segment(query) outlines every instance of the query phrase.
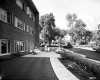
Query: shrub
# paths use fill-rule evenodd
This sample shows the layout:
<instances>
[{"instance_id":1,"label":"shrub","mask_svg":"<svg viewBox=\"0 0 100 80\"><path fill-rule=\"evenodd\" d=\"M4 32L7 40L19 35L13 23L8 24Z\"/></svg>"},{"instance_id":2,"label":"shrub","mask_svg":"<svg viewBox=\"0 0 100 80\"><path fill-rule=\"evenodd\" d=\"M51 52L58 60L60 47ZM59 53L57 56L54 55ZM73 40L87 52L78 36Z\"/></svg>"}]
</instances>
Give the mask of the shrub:
<instances>
[{"instance_id":1,"label":"shrub","mask_svg":"<svg viewBox=\"0 0 100 80\"><path fill-rule=\"evenodd\" d=\"M89 71L93 72L93 74L97 75L95 76L100 76L100 63L98 63L94 61L92 61L89 59L76 54L72 53L68 52L70 53L67 52L67 53L60 54L63 55L61 56L67 59L69 59L76 62L78 64L83 66L85 70L85 68L86 66L86 70Z\"/></svg>"}]
</instances>

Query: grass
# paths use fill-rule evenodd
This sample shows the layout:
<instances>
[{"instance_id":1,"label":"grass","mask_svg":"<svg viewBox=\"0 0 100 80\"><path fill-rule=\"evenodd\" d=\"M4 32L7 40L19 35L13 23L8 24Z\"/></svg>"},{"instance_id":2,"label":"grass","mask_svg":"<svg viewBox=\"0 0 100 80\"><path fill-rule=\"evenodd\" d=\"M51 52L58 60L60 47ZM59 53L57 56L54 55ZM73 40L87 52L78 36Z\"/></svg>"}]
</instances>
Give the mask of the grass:
<instances>
[{"instance_id":1,"label":"grass","mask_svg":"<svg viewBox=\"0 0 100 80\"><path fill-rule=\"evenodd\" d=\"M65 66L66 65L68 61L66 61L66 58L67 60L71 60L72 62L74 62L81 67L79 67L86 71L86 72L91 73L92 71L93 75L95 75L98 79L95 80L100 80L100 64L96 63L96 62L92 61L85 57L81 56L76 53L69 52L67 51L67 52L61 54L62 57L63 57L64 60L63 62ZM73 69L72 71L74 71ZM65 62L64 62L65 61ZM68 67L68 66L67 66ZM75 73L75 72L74 72ZM84 79L83 79L84 80Z\"/></svg>"}]
</instances>

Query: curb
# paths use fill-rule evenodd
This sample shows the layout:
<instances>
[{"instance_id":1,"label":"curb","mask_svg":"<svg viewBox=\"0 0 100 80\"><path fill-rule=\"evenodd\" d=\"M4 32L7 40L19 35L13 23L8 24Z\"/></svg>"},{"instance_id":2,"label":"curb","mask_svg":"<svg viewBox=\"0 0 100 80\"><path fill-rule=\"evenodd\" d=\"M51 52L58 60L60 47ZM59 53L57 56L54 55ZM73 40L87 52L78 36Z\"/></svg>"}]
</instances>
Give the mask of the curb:
<instances>
[{"instance_id":1,"label":"curb","mask_svg":"<svg viewBox=\"0 0 100 80\"><path fill-rule=\"evenodd\" d=\"M87 50L94 51L96 50L91 49L93 48L81 47L76 47L74 48L86 49Z\"/></svg>"},{"instance_id":2,"label":"curb","mask_svg":"<svg viewBox=\"0 0 100 80\"><path fill-rule=\"evenodd\" d=\"M50 61L53 69L55 73L59 80L80 80L74 75L67 69L66 68L57 58L50 58Z\"/></svg>"}]
</instances>

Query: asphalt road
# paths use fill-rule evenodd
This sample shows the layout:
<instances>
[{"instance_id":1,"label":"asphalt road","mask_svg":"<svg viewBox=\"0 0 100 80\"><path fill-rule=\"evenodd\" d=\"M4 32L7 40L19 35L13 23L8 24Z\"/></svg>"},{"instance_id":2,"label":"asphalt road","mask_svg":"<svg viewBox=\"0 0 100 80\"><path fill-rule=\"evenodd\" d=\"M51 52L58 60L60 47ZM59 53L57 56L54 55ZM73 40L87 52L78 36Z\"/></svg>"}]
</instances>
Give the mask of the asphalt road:
<instances>
[{"instance_id":1,"label":"asphalt road","mask_svg":"<svg viewBox=\"0 0 100 80\"><path fill-rule=\"evenodd\" d=\"M84 49L78 48L72 48L68 50L71 50L77 53L82 54L87 56L87 58L88 58L100 61L100 53L97 53L97 52Z\"/></svg>"},{"instance_id":2,"label":"asphalt road","mask_svg":"<svg viewBox=\"0 0 100 80\"><path fill-rule=\"evenodd\" d=\"M50 58L45 58L41 57L43 58L35 57L19 57L21 58L16 58L12 60L9 60L0 62L0 76L4 77L3 78L2 80L58 80L53 70L50 62Z\"/></svg>"}]
</instances>

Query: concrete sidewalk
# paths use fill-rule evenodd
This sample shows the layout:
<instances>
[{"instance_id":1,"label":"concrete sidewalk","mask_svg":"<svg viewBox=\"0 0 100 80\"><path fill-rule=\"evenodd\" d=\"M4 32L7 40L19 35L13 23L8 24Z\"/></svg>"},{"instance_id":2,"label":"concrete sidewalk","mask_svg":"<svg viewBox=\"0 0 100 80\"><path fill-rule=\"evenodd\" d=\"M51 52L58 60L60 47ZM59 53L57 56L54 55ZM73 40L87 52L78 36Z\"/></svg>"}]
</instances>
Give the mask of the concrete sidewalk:
<instances>
[{"instance_id":1,"label":"concrete sidewalk","mask_svg":"<svg viewBox=\"0 0 100 80\"><path fill-rule=\"evenodd\" d=\"M61 58L60 54L58 54L54 52L45 52L39 51L38 50L37 55L33 55L31 54L23 56L24 57L49 57L50 59L51 64L54 71L59 80L80 80L70 72L59 60L58 58Z\"/></svg>"},{"instance_id":2,"label":"concrete sidewalk","mask_svg":"<svg viewBox=\"0 0 100 80\"><path fill-rule=\"evenodd\" d=\"M78 46L80 47L73 47L75 48L79 48L88 50L92 51L96 51L94 50L90 47L82 47Z\"/></svg>"},{"instance_id":3,"label":"concrete sidewalk","mask_svg":"<svg viewBox=\"0 0 100 80\"><path fill-rule=\"evenodd\" d=\"M60 58L61 57L60 54L57 54L53 52L45 52L40 51L36 52L38 54L34 55L31 54L23 56L24 57L48 57L53 58L51 57Z\"/></svg>"}]
</instances>

